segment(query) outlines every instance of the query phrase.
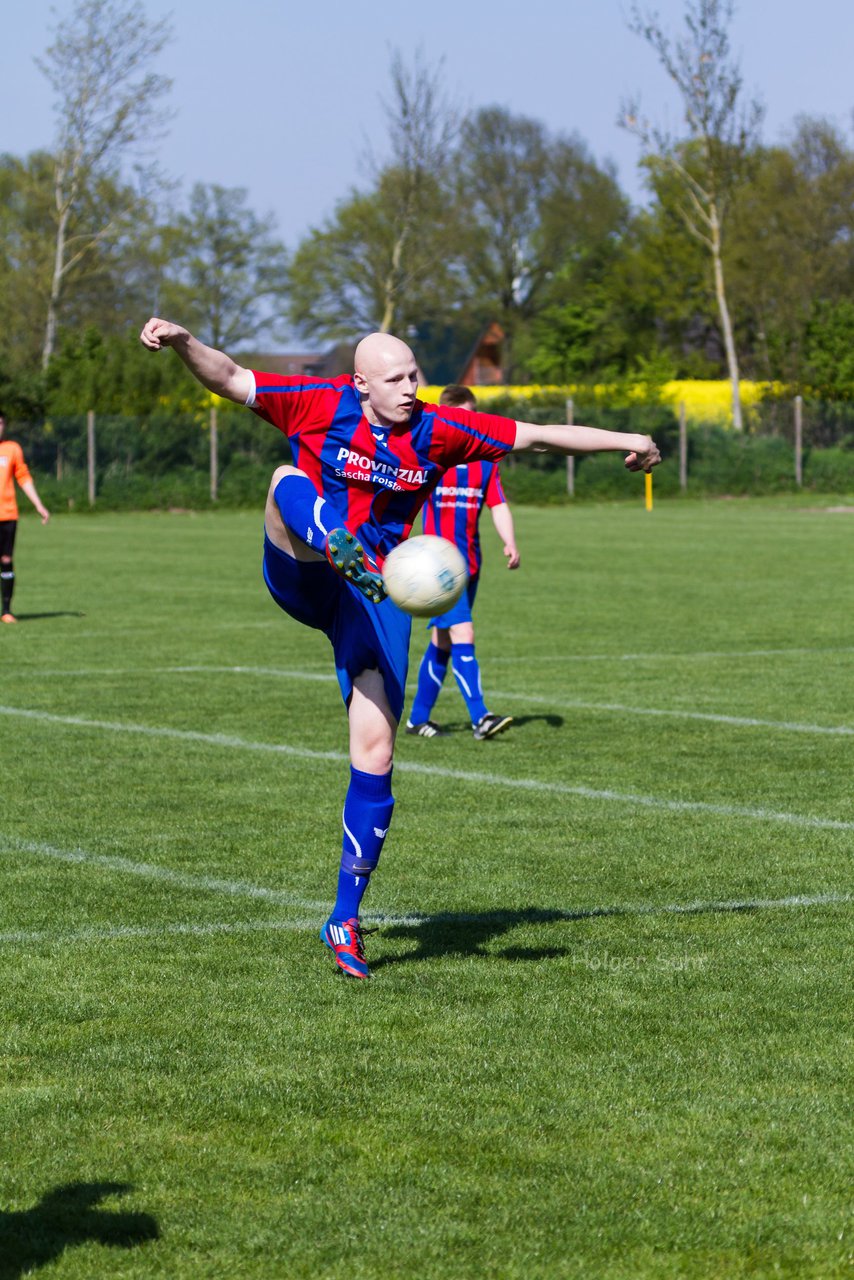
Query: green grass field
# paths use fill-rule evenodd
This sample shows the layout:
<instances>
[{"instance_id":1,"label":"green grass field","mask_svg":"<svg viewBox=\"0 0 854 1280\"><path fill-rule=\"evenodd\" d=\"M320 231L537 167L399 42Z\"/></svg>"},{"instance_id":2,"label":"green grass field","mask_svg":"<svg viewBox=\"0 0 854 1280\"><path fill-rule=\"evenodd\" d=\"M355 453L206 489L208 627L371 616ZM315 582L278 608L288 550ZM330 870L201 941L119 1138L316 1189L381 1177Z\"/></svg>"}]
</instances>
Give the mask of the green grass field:
<instances>
[{"instance_id":1,"label":"green grass field","mask_svg":"<svg viewBox=\"0 0 854 1280\"><path fill-rule=\"evenodd\" d=\"M455 731L443 740L401 738L395 774L397 815L365 907L383 923L368 941L373 981L346 981L316 937L336 882L346 755L345 722L324 639L288 621L268 599L260 575L260 516L237 513L84 516L22 522L16 554L18 627L0 627L2 670L0 1276L92 1277L581 1278L839 1277L852 1274L851 942L854 743L854 514L780 500L658 504L651 515L637 504L515 511L524 567L507 575L490 525L476 623L489 708L516 716L512 730L493 742L473 743L456 689L444 690L435 716Z\"/></svg>"}]
</instances>

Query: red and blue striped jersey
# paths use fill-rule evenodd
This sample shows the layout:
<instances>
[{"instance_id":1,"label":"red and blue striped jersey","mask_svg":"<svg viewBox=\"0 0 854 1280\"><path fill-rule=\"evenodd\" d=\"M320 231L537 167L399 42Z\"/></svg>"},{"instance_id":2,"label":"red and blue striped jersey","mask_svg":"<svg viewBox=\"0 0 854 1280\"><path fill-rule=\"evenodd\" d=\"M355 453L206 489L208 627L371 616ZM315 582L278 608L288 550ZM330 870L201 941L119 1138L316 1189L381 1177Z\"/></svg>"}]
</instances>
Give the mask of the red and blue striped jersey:
<instances>
[{"instance_id":1,"label":"red and blue striped jersey","mask_svg":"<svg viewBox=\"0 0 854 1280\"><path fill-rule=\"evenodd\" d=\"M295 465L308 475L323 498L337 508L347 528L359 538L371 556L381 564L388 552L407 537L422 506L449 467L479 460L496 461L512 450L516 433L515 420L456 407L430 405L417 400L409 423L389 428L372 425L365 416L352 376L324 379L255 372L255 399L249 402L254 411L288 435Z\"/></svg>"},{"instance_id":2,"label":"red and blue striped jersey","mask_svg":"<svg viewBox=\"0 0 854 1280\"><path fill-rule=\"evenodd\" d=\"M498 464L491 462L474 462L449 469L432 492L424 509L424 533L444 537L456 545L465 558L470 577L479 571L482 559L479 534L479 520L484 506L493 507L506 501L499 474Z\"/></svg>"}]
</instances>

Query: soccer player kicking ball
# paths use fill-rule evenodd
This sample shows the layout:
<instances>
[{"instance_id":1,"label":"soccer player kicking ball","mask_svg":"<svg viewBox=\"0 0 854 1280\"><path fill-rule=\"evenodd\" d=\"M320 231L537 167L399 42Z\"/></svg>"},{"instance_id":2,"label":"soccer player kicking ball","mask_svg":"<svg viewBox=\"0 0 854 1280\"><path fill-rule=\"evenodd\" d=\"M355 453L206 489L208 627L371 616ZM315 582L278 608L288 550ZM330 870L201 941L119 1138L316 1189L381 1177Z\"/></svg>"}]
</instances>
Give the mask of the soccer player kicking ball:
<instances>
[{"instance_id":1,"label":"soccer player kicking ball","mask_svg":"<svg viewBox=\"0 0 854 1280\"><path fill-rule=\"evenodd\" d=\"M497 463L481 462L456 467L446 472L424 506L424 533L444 537L458 547L470 572L465 592L453 608L429 620L433 635L420 664L416 694L405 732L424 737L442 736L444 732L430 717L450 663L459 689L467 707L475 740L487 740L506 730L513 718L490 713L484 703L480 670L475 650L472 614L482 560L478 525L484 507L488 506L497 532L502 539L508 569L515 570L520 564L512 516L503 491ZM451 384L440 393L439 403L474 410L477 402L469 388Z\"/></svg>"},{"instance_id":2,"label":"soccer player kicking ball","mask_svg":"<svg viewBox=\"0 0 854 1280\"><path fill-rule=\"evenodd\" d=\"M406 537L429 494L450 467L477 461L495 462L511 451L534 448L581 455L602 450L625 452L629 470L646 470L661 460L651 438L578 426L540 426L455 407L424 404L417 399L417 366L409 346L389 334L373 333L356 348L354 374L328 379L269 374L242 367L224 353L204 345L178 324L152 317L143 328L140 341L153 352L170 346L206 388L252 410L288 435L295 464L274 470L266 503L263 573L272 598L291 618L327 634L349 723L350 776L343 809L343 846L335 905L320 934L342 972L357 979L369 978L359 914L361 901L377 865L395 805L391 787L395 736L403 708L411 620L386 597L380 574L384 557Z\"/></svg>"}]
</instances>

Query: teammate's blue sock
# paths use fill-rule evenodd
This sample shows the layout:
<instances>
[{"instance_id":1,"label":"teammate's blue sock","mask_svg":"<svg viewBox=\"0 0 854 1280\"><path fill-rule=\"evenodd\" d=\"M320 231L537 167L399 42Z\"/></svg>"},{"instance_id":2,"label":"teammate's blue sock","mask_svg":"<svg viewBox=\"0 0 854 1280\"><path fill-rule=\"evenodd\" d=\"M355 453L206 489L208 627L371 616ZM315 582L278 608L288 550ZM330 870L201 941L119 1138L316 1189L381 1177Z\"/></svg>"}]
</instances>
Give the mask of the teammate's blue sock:
<instances>
[{"instance_id":1,"label":"teammate's blue sock","mask_svg":"<svg viewBox=\"0 0 854 1280\"><path fill-rule=\"evenodd\" d=\"M351 767L351 778L345 801L343 815L344 836L336 902L332 912L332 919L343 921L358 916L361 900L368 886L370 875L376 867L390 823L394 804L391 788L392 771L384 775L373 775Z\"/></svg>"},{"instance_id":2,"label":"teammate's blue sock","mask_svg":"<svg viewBox=\"0 0 854 1280\"><path fill-rule=\"evenodd\" d=\"M466 703L472 724L476 724L487 712L482 693L480 669L475 653L475 644L452 644L452 665L457 684Z\"/></svg>"},{"instance_id":3,"label":"teammate's blue sock","mask_svg":"<svg viewBox=\"0 0 854 1280\"><path fill-rule=\"evenodd\" d=\"M412 724L422 724L430 719L431 713L447 673L450 651L441 649L431 641L428 646L420 665L416 692L409 719Z\"/></svg>"},{"instance_id":4,"label":"teammate's blue sock","mask_svg":"<svg viewBox=\"0 0 854 1280\"><path fill-rule=\"evenodd\" d=\"M307 476L296 474L289 474L280 480L274 491L274 497L286 527L314 550L324 554L328 532L346 525L343 516L328 502L321 497Z\"/></svg>"}]
</instances>

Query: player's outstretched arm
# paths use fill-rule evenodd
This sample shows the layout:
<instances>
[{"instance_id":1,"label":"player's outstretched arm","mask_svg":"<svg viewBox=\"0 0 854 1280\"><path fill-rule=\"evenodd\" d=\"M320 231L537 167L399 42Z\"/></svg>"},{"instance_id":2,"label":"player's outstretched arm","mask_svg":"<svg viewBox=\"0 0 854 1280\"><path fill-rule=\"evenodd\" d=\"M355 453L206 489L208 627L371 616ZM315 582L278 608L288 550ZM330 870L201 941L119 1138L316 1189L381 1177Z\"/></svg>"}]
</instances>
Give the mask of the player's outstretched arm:
<instances>
[{"instance_id":1,"label":"player's outstretched arm","mask_svg":"<svg viewBox=\"0 0 854 1280\"><path fill-rule=\"evenodd\" d=\"M516 438L512 452L518 452L526 449L543 450L575 455L580 455L605 451L626 453L625 466L632 471L648 471L662 460L659 451L651 437L639 434L615 432L586 426L554 425L544 425L516 422Z\"/></svg>"},{"instance_id":2,"label":"player's outstretched arm","mask_svg":"<svg viewBox=\"0 0 854 1280\"><path fill-rule=\"evenodd\" d=\"M502 540L504 553L507 558L507 567L512 570L518 568L520 563L520 555L515 540L514 524L509 506L506 502L495 505L490 511L496 531Z\"/></svg>"},{"instance_id":3,"label":"player's outstretched arm","mask_svg":"<svg viewBox=\"0 0 854 1280\"><path fill-rule=\"evenodd\" d=\"M161 318L151 317L141 331L140 340L148 350L157 351L170 346L195 377L206 387L215 393L243 405L253 388L253 376L251 371L240 366L226 354L200 342L184 327Z\"/></svg>"}]
</instances>

